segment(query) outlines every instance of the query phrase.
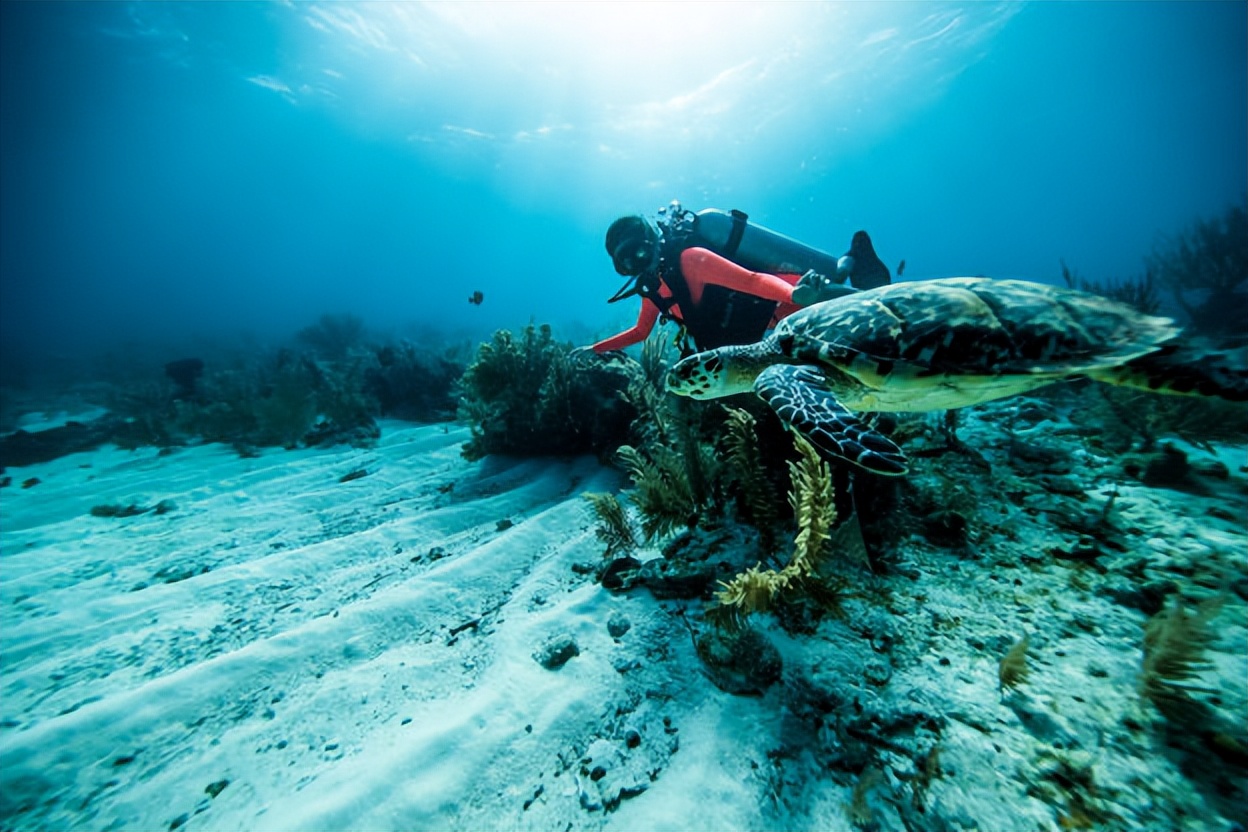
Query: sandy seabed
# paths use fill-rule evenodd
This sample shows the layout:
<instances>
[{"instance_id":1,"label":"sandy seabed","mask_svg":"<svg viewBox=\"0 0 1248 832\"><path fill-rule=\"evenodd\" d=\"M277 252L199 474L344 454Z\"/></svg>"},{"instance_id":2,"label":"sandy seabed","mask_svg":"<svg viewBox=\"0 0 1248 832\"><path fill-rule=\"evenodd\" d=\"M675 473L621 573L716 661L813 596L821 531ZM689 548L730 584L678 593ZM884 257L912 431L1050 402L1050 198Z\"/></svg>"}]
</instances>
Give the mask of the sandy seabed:
<instances>
[{"instance_id":1,"label":"sandy seabed","mask_svg":"<svg viewBox=\"0 0 1248 832\"><path fill-rule=\"evenodd\" d=\"M713 685L694 646L703 602L657 600L647 591L608 593L593 578L603 553L584 492L618 490L627 480L594 460L462 460L463 426L384 423L377 447L268 451L245 459L223 445L126 451L110 447L8 472L13 480L0 497L0 829L543 829L1055 829L1085 817L1101 828L1233 829L1229 811L1242 799L1243 771L1226 762L1224 795L1215 772L1193 775L1192 754L1167 741L1166 724L1137 694L1144 615L1093 587L1074 590L1069 562L1020 568L1020 554L1051 546L1035 513L1020 512L1010 532L981 540L981 557L962 560L919 540L886 613L859 599L807 636L787 634L769 615L754 620L784 658L784 679L759 696L734 696ZM1156 571L1217 557L1242 576L1247 555L1244 474L1235 469L1220 491L1202 496L1114 483L1135 560ZM1227 711L1248 708L1248 637L1243 599L1232 595L1220 615L1212 668ZM1025 632L1032 632L1033 673L1024 689L1002 696L996 661ZM918 797L911 751L922 742L940 751ZM580 651L555 670L534 656L558 638ZM855 765L839 755L850 735L876 746L871 762ZM162 509L129 517L95 516L101 505ZM1238 513L1238 524L1208 514L1210 505ZM893 725L878 714L921 714ZM1005 487L984 475L985 495Z\"/></svg>"}]
</instances>

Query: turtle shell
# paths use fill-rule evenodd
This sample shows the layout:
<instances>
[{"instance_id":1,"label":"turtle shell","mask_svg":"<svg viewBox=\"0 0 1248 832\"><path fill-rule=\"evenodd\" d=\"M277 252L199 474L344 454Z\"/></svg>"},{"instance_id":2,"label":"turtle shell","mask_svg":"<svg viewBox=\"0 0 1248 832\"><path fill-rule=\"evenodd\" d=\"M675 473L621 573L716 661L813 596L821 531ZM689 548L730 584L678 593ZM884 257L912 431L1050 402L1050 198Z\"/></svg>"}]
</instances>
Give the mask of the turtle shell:
<instances>
[{"instance_id":1,"label":"turtle shell","mask_svg":"<svg viewBox=\"0 0 1248 832\"><path fill-rule=\"evenodd\" d=\"M1169 319L1145 315L1126 305L1100 296L1046 284L983 278L950 278L895 284L812 306L786 318L775 332L781 350L798 360L839 369L870 387L890 386L937 377L989 377L1005 375L1027 375L1057 378L1118 364L1151 352L1180 331Z\"/></svg>"}]
</instances>

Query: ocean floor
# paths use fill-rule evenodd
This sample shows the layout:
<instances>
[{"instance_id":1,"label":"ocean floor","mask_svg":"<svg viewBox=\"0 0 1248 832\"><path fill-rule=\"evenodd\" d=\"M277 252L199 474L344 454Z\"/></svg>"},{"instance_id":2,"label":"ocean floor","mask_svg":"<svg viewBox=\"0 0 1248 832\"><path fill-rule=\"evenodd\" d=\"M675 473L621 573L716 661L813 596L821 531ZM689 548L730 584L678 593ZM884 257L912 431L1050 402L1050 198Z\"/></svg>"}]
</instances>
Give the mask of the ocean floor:
<instances>
[{"instance_id":1,"label":"ocean floor","mask_svg":"<svg viewBox=\"0 0 1248 832\"><path fill-rule=\"evenodd\" d=\"M584 492L621 490L628 479L594 459L464 461L465 427L381 422L381 439L370 449L267 450L249 459L222 445L128 451L109 447L5 472L11 482L0 491L0 828L108 830L496 829L1242 830L1248 753L1248 475L1244 448L1183 449L1195 470L1179 487L1149 486L1123 472L1121 461L1073 451L1064 463L1005 445L997 407L969 410L958 435L977 451L921 459L909 488L954 489L967 530L937 511L934 522L948 534L914 534L885 575L844 559L852 585L839 610L802 630L760 613L736 639L771 669L736 689L705 662L705 600L656 597L647 587L608 592L596 578L604 551ZM1168 716L1140 692L1147 619L1181 607L1202 646ZM1031 428L1036 447L1075 441L1052 419ZM1000 660L1012 652L1029 669L1006 675Z\"/></svg>"}]
</instances>

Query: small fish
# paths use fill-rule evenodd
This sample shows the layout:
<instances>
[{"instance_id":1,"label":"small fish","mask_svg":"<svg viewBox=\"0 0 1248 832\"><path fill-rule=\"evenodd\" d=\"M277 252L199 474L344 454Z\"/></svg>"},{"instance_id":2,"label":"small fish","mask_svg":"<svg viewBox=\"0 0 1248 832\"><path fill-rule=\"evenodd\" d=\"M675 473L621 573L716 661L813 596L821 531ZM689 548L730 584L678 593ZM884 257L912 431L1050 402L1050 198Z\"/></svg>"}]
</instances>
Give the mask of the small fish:
<instances>
[{"instance_id":1,"label":"small fish","mask_svg":"<svg viewBox=\"0 0 1248 832\"><path fill-rule=\"evenodd\" d=\"M897 267L896 272L897 277L901 277L904 272L906 264L906 260L902 259Z\"/></svg>"},{"instance_id":2,"label":"small fish","mask_svg":"<svg viewBox=\"0 0 1248 832\"><path fill-rule=\"evenodd\" d=\"M475 305L481 305L484 297L482 292L480 290L476 290L468 299L468 303Z\"/></svg>"}]
</instances>

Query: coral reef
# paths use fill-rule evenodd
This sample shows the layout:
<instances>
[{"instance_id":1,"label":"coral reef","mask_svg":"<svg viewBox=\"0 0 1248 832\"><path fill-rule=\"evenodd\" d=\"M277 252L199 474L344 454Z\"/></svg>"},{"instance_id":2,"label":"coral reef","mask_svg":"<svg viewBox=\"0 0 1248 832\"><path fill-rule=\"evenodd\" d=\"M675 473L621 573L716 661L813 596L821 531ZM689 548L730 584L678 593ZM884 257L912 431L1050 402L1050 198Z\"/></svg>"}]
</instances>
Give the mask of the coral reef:
<instances>
[{"instance_id":1,"label":"coral reef","mask_svg":"<svg viewBox=\"0 0 1248 832\"><path fill-rule=\"evenodd\" d=\"M500 329L490 341L479 346L476 357L461 378L459 415L471 425L472 439L463 446L464 457L476 460L488 454L563 455L593 452L603 457L625 442L636 410L622 395L639 371L635 362L605 358L591 362L575 362L567 356L572 345L556 341L548 325L528 325L519 334Z\"/></svg>"},{"instance_id":2,"label":"coral reef","mask_svg":"<svg viewBox=\"0 0 1248 832\"><path fill-rule=\"evenodd\" d=\"M258 347L205 360L199 358L181 359L145 371L133 355L111 355L103 363L107 383L100 383L90 399L106 406L108 412L88 425L73 424L36 433L18 431L0 439L0 459L12 464L48 459L111 442L129 450L147 446L166 448L200 442L223 442L248 455L262 447L304 447L342 443L365 446L378 438L377 415L416 421L442 421L453 416L463 363L404 342L363 347L363 323L351 316L325 316L317 323L300 331L297 339L313 351L285 348L266 350Z\"/></svg>"},{"instance_id":3,"label":"coral reef","mask_svg":"<svg viewBox=\"0 0 1248 832\"><path fill-rule=\"evenodd\" d=\"M227 443L246 453L248 448L270 446L292 448L301 445L331 444L337 442L366 443L378 435L372 415L376 406L364 395L356 366L322 366L307 356L281 349L273 357L253 365L209 374L201 386L201 394L195 402L178 402L172 428L176 438Z\"/></svg>"},{"instance_id":4,"label":"coral reef","mask_svg":"<svg viewBox=\"0 0 1248 832\"><path fill-rule=\"evenodd\" d=\"M165 375L176 384L175 398L186 398L193 397L196 393L196 385L204 370L204 364L201 358L185 358L166 363L164 369Z\"/></svg>"},{"instance_id":5,"label":"coral reef","mask_svg":"<svg viewBox=\"0 0 1248 832\"><path fill-rule=\"evenodd\" d=\"M116 416L106 415L86 423L72 420L63 426L37 431L17 430L0 438L0 470L12 466L26 466L51 460L69 454L93 449L113 439L121 428L120 420Z\"/></svg>"}]
</instances>

